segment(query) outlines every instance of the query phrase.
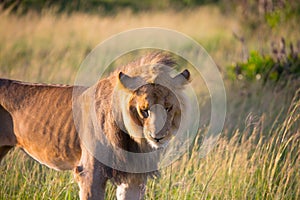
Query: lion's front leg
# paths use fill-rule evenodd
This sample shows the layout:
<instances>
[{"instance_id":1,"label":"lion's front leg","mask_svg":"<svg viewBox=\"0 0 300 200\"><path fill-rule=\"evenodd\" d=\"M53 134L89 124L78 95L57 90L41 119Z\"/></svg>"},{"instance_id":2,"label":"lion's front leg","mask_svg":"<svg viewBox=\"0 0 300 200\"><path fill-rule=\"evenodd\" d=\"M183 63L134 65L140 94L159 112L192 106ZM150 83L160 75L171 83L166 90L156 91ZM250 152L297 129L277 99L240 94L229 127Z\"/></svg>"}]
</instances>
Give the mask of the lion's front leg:
<instances>
[{"instance_id":1,"label":"lion's front leg","mask_svg":"<svg viewBox=\"0 0 300 200\"><path fill-rule=\"evenodd\" d=\"M80 199L83 200L104 200L105 194L105 188L107 180L105 173L104 166L85 150L83 150L80 165L75 168L74 170L74 174L80 188Z\"/></svg>"},{"instance_id":2,"label":"lion's front leg","mask_svg":"<svg viewBox=\"0 0 300 200\"><path fill-rule=\"evenodd\" d=\"M134 184L129 184L123 183L117 186L117 188L116 195L118 200L139 200L144 198L145 190L145 184L143 183L138 185Z\"/></svg>"}]
</instances>

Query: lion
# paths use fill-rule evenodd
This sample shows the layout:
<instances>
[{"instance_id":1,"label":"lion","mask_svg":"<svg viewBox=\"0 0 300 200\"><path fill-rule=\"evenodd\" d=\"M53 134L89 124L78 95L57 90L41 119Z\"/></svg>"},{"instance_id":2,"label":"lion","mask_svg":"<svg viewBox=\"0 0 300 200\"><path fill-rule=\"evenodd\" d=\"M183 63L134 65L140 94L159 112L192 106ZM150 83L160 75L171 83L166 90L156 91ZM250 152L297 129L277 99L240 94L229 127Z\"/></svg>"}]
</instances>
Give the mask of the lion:
<instances>
[{"instance_id":1,"label":"lion","mask_svg":"<svg viewBox=\"0 0 300 200\"><path fill-rule=\"evenodd\" d=\"M91 87L41 84L26 83L14 80L0 79L0 160L15 146L20 148L38 162L56 170L72 170L80 189L80 199L104 199L106 182L110 180L117 186L116 195L118 199L143 199L147 179L154 176L156 172L152 171L141 173L128 172L116 169L103 163L93 153L89 147L90 142L101 142L104 137L111 147L121 148L122 150L137 153L150 152L165 148L176 135L186 108L189 104L187 98L183 92L184 86L190 82L190 72L186 70L174 76L169 75L176 63L170 55L160 52L149 54L125 66L118 68L108 76L100 80ZM126 165L126 156L118 152L115 156L119 164ZM98 128L91 125L90 108L94 108L95 117ZM104 156L110 158L109 154Z\"/></svg>"}]
</instances>

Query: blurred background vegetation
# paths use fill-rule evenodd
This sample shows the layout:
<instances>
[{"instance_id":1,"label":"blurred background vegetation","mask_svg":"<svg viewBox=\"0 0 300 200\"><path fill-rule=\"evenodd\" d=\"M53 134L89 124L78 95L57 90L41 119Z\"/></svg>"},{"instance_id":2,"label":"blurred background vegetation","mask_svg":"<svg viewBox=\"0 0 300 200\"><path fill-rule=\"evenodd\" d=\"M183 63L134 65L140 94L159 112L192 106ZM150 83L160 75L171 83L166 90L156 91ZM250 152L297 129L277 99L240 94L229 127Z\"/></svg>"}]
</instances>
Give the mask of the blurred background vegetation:
<instances>
[{"instance_id":1,"label":"blurred background vegetation","mask_svg":"<svg viewBox=\"0 0 300 200\"><path fill-rule=\"evenodd\" d=\"M275 20L281 20L283 16L286 20L293 15L299 14L299 3L295 1L278 0L274 1L270 0L242 0L244 1L232 0L228 1L222 0L163 0L159 1L147 0L142 1L136 0L73 0L30 0L2 0L1 4L4 10L8 9L12 12L21 14L30 11L40 12L45 9L54 9L56 13L65 12L69 13L76 12L83 12L97 14L112 14L117 11L123 10L125 7L135 12L143 11L173 9L179 10L185 8L193 8L205 5L216 5L226 12L230 12L234 11L238 8L242 11L245 17L249 19L255 15L256 15L256 23L258 15L263 15L272 25L276 24Z\"/></svg>"},{"instance_id":2,"label":"blurred background vegetation","mask_svg":"<svg viewBox=\"0 0 300 200\"><path fill-rule=\"evenodd\" d=\"M162 177L148 182L146 199L299 199L300 195L300 77L300 2L283 0L163 0L159 1L119 0L63 0L59 1L41 0L0 0L0 77L35 82L73 84L81 62L96 45L115 34L131 29L152 26L172 29L184 33L199 42L217 64L223 77L227 95L227 111L225 124L220 138L212 152L203 158L199 158L202 139L206 132L210 117L210 96L204 83L193 83L201 99L201 124L198 135L189 154L184 156L178 161L162 171ZM0 165L0 199L78 199L78 188L70 172L57 172L40 165L16 149L10 153ZM107 199L115 199L114 188L111 184L107 190Z\"/></svg>"},{"instance_id":3,"label":"blurred background vegetation","mask_svg":"<svg viewBox=\"0 0 300 200\"><path fill-rule=\"evenodd\" d=\"M55 18L66 18L61 23L69 24L71 32L77 32L74 21L83 16L86 20L79 19L88 26L92 23L86 23L88 16L94 20L94 27L89 27L94 34L88 34L92 36L82 43L78 41L80 45L87 45L85 52L89 52L95 45L107 37L124 30L146 26L156 26L174 29L187 34L203 45L208 52L213 55L214 59L227 73L228 77L250 80L262 77L265 83L266 79L278 80L282 73L299 75L299 51L300 47L299 34L300 3L296 1L276 0L246 0L242 1L234 0L229 1L221 0L170 0L154 1L148 0L144 1L134 0L74 0L1 0L0 5L3 20L2 29L5 29L5 21L13 20L13 18L31 18L32 15L41 17L40 21L35 23L41 24L41 20L49 20L49 16L56 16ZM37 49L25 50L29 39L16 37L14 48L20 48L19 55L29 58L28 55ZM48 37L54 37L44 35L42 39L45 44L36 44L45 46ZM111 23L111 27L107 27L103 23ZM80 34L70 33L72 38ZM90 42L96 37L97 41ZM112 32L111 28L118 29ZM20 26L26 26L26 22ZM51 23L56 27L55 22ZM100 29L100 26L107 29ZM40 54L47 54L45 51ZM247 63L249 58L251 63ZM33 28L35 32L37 27ZM82 34L87 32L83 30ZM279 68L276 63L280 64Z\"/></svg>"}]
</instances>

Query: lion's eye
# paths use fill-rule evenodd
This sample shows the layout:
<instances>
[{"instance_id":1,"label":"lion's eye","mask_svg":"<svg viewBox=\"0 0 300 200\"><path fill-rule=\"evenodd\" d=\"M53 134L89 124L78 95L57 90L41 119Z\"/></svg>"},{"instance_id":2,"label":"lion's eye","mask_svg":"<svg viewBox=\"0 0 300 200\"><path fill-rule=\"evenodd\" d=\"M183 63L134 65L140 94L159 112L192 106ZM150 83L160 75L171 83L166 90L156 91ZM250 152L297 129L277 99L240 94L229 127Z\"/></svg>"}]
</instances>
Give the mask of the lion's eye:
<instances>
[{"instance_id":1,"label":"lion's eye","mask_svg":"<svg viewBox=\"0 0 300 200\"><path fill-rule=\"evenodd\" d=\"M168 106L170 107L166 107L166 111L169 112L172 110L173 106Z\"/></svg>"},{"instance_id":2,"label":"lion's eye","mask_svg":"<svg viewBox=\"0 0 300 200\"><path fill-rule=\"evenodd\" d=\"M150 113L149 114L149 110L147 109L143 109L145 110L140 110L141 113L144 118L148 118Z\"/></svg>"}]
</instances>

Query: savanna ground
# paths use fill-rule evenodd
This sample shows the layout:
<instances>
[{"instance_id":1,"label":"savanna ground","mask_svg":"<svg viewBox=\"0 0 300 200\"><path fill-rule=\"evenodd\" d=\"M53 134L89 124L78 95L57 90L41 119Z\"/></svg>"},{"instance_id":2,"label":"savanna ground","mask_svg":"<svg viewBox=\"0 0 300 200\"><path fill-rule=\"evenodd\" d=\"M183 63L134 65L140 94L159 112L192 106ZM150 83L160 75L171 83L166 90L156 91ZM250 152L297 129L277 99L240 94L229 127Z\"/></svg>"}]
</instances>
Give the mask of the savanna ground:
<instances>
[{"instance_id":1,"label":"savanna ground","mask_svg":"<svg viewBox=\"0 0 300 200\"><path fill-rule=\"evenodd\" d=\"M215 148L205 157L199 158L200 140L207 129L205 121L200 127L199 135L189 153L181 157L179 161L162 170L161 177L148 181L145 199L300 199L300 121L300 83L299 74L293 77L286 76L277 81L271 80L264 84L261 79L254 80L232 79L227 76L227 66L246 60L250 50L255 50L263 54L272 54L271 42L278 42L281 37L285 38L286 43L296 43L300 39L299 14L290 16L279 12L278 17L270 15L267 19L261 16L245 12L243 6L236 5L228 11L229 5L221 6L217 4L183 9L154 9L150 11L131 12L128 8L110 15L100 15L81 12L65 13L57 13L50 9L46 9L38 13L30 10L24 14L16 14L3 9L0 13L0 77L35 82L73 84L78 68L85 57L98 43L119 32L134 28L154 26L172 29L184 33L199 42L208 52L217 64L223 76L227 94L227 112L224 128ZM0 199L78 199L78 188L70 172L57 172L35 162L19 149L14 149L3 161L0 166ZM115 199L115 188L109 184L106 199ZM209 98L203 98L201 105L205 106ZM207 116L204 112L203 119Z\"/></svg>"}]
</instances>

